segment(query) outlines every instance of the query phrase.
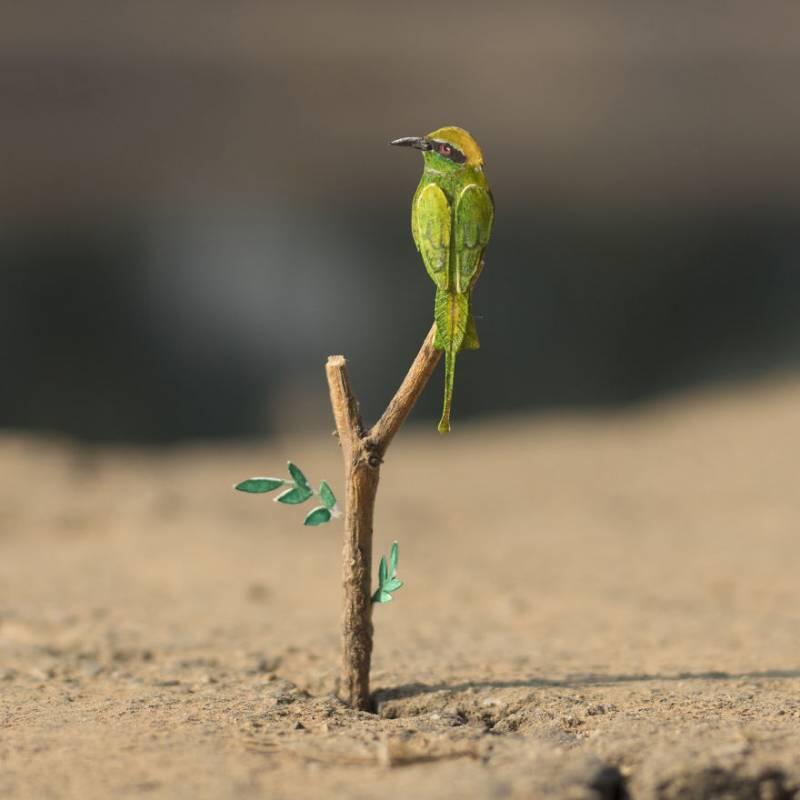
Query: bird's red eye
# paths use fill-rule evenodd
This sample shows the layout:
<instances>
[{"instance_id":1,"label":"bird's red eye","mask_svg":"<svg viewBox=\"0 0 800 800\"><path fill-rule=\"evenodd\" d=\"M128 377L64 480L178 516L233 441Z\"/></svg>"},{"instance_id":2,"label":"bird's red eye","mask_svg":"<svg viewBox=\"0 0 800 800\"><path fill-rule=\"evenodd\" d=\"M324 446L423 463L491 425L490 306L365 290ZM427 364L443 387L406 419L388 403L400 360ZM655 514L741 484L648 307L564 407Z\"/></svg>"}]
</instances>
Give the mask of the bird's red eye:
<instances>
[{"instance_id":1,"label":"bird's red eye","mask_svg":"<svg viewBox=\"0 0 800 800\"><path fill-rule=\"evenodd\" d=\"M446 144L439 144L439 151L441 155L447 156L451 155L452 149L450 145Z\"/></svg>"}]
</instances>

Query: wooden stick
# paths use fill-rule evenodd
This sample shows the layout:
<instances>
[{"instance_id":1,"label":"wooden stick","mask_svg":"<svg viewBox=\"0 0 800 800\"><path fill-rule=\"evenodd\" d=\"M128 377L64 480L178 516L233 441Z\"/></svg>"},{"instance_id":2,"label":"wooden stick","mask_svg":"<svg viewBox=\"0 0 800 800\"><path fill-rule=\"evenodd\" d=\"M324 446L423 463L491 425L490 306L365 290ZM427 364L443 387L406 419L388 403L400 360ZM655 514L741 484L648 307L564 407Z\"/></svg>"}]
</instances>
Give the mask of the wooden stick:
<instances>
[{"instance_id":1,"label":"wooden stick","mask_svg":"<svg viewBox=\"0 0 800 800\"><path fill-rule=\"evenodd\" d=\"M389 445L410 412L431 376L442 354L432 346L436 329L434 324L429 332L407 374L382 416L369 431L365 431L347 370L346 359L340 355L329 356L326 367L331 404L345 463L345 504L343 567L344 600L341 673L339 689L339 697L355 709L371 710L369 683L372 648L372 630L371 575L373 518L381 465Z\"/></svg>"},{"instance_id":2,"label":"wooden stick","mask_svg":"<svg viewBox=\"0 0 800 800\"><path fill-rule=\"evenodd\" d=\"M381 417L369 433L369 437L379 445L384 452L412 409L440 360L443 351L436 350L433 345L436 329L434 324L425 339L405 378Z\"/></svg>"}]
</instances>

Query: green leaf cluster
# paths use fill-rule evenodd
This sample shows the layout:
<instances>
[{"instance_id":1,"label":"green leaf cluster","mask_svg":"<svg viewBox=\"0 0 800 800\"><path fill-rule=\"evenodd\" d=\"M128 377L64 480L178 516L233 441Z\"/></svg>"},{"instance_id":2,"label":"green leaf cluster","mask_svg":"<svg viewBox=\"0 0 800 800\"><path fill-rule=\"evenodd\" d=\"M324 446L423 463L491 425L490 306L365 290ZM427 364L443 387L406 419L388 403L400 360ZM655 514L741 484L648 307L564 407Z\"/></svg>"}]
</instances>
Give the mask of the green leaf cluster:
<instances>
[{"instance_id":1,"label":"green leaf cluster","mask_svg":"<svg viewBox=\"0 0 800 800\"><path fill-rule=\"evenodd\" d=\"M297 465L290 461L288 465L289 480L269 477L255 477L247 479L235 485L236 490L252 494L267 493L286 486L281 493L274 498L276 502L291 505L299 505L317 495L322 503L309 511L304 520L304 525L311 526L316 526L330 521L332 517L342 515L337 505L335 496L330 486L326 481L322 481L318 492L314 491L305 475Z\"/></svg>"},{"instance_id":2,"label":"green leaf cluster","mask_svg":"<svg viewBox=\"0 0 800 800\"><path fill-rule=\"evenodd\" d=\"M381 556L379 567L379 586L371 598L373 603L389 603L392 599L392 593L396 591L403 586L403 582L397 578L398 549L398 544L396 540L392 546L388 565L385 557Z\"/></svg>"}]
</instances>

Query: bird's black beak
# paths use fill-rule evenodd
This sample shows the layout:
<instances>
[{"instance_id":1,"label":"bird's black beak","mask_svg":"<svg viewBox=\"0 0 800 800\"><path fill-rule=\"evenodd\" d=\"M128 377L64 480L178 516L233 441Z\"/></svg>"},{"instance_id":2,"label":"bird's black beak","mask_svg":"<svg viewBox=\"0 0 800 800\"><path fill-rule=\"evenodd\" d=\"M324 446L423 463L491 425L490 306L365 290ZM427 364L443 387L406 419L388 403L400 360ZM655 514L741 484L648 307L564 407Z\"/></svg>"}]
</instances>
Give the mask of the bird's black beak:
<instances>
[{"instance_id":1,"label":"bird's black beak","mask_svg":"<svg viewBox=\"0 0 800 800\"><path fill-rule=\"evenodd\" d=\"M391 145L405 147L412 147L424 151L428 151L432 149L432 144L424 137L403 137L398 139L397 139L390 142Z\"/></svg>"}]
</instances>

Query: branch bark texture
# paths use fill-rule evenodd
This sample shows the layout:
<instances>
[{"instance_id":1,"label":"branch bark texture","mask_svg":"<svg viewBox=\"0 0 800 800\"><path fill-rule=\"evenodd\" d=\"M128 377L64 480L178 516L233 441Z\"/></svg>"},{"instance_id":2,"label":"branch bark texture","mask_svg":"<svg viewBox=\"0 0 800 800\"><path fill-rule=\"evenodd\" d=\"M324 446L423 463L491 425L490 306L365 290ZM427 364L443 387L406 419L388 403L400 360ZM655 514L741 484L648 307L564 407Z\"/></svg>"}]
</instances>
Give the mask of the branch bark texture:
<instances>
[{"instance_id":1,"label":"branch bark texture","mask_svg":"<svg viewBox=\"0 0 800 800\"><path fill-rule=\"evenodd\" d=\"M423 343L406 376L378 422L370 430L365 430L349 377L345 357L334 354L327 359L326 370L332 408L345 465L345 505L343 564L344 604L342 626L342 658L339 689L340 698L355 709L371 710L369 681L372 650L371 564L372 560L373 518L381 466L389 445L410 412L431 376L442 354L433 345L436 328L435 323Z\"/></svg>"}]
</instances>

